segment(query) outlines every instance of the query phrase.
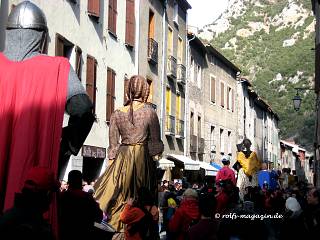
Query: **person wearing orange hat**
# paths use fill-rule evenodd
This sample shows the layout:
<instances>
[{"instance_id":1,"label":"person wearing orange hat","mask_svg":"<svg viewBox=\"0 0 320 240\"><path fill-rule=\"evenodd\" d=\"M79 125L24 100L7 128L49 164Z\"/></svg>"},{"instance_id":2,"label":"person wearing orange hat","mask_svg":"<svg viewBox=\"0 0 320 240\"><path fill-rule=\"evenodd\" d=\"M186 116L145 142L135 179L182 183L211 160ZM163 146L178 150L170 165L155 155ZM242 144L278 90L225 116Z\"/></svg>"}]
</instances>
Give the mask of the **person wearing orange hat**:
<instances>
[{"instance_id":1,"label":"person wearing orange hat","mask_svg":"<svg viewBox=\"0 0 320 240\"><path fill-rule=\"evenodd\" d=\"M52 200L53 193L59 191L60 182L55 179L53 171L47 168L41 167L33 167L28 172L22 188L20 192L15 194L14 205L11 209L7 210L0 219L0 235L2 240L11 239L35 239L50 240L54 238L50 226L46 221L43 216L48 210Z\"/></svg>"}]
</instances>

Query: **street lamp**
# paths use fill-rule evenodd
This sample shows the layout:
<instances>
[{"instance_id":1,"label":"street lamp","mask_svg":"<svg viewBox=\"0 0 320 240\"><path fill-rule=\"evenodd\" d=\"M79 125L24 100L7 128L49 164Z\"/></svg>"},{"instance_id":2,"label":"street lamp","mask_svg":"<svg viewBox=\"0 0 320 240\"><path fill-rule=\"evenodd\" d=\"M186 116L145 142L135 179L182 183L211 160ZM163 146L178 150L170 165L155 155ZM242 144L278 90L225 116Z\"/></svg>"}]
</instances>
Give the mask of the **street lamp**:
<instances>
[{"instance_id":1,"label":"street lamp","mask_svg":"<svg viewBox=\"0 0 320 240\"><path fill-rule=\"evenodd\" d=\"M294 108L296 111L299 111L301 105L302 99L299 94L299 91L304 90L315 90L311 88L295 88L293 89L297 90L296 96L294 96L293 100L292 98L293 102Z\"/></svg>"},{"instance_id":2,"label":"street lamp","mask_svg":"<svg viewBox=\"0 0 320 240\"><path fill-rule=\"evenodd\" d=\"M295 98L291 99L293 100L293 103L295 111L299 111L301 104L302 100L300 96L299 97L299 93L297 89L297 95L293 97Z\"/></svg>"}]
</instances>

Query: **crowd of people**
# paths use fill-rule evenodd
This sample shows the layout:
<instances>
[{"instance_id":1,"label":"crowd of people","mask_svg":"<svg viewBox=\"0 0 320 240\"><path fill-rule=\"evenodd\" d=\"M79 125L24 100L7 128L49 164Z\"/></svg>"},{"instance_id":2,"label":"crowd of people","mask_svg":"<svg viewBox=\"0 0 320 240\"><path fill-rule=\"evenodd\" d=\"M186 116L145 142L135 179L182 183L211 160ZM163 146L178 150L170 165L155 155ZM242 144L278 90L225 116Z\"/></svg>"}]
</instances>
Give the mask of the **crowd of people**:
<instances>
[{"instance_id":1,"label":"crowd of people","mask_svg":"<svg viewBox=\"0 0 320 240\"><path fill-rule=\"evenodd\" d=\"M242 201L239 195L239 189L234 185L233 176L221 180L214 186L208 186L204 185L196 188L179 189L179 185L164 181L159 194L159 198L161 213L161 231L166 231L167 239L270 239L311 239L320 233L320 189L316 189L311 185L304 182L293 182L287 187L283 189L283 174L287 175L289 170L285 169L280 175L275 175L275 179L276 185L274 189L270 188L268 183L263 182L262 187L258 186L253 187L249 186L246 188ZM269 170L262 170L259 172L266 171L272 175L275 173ZM241 215L245 215L248 217L240 218ZM227 172L224 168L220 172ZM193 184L193 186L199 186L199 184Z\"/></svg>"}]
</instances>

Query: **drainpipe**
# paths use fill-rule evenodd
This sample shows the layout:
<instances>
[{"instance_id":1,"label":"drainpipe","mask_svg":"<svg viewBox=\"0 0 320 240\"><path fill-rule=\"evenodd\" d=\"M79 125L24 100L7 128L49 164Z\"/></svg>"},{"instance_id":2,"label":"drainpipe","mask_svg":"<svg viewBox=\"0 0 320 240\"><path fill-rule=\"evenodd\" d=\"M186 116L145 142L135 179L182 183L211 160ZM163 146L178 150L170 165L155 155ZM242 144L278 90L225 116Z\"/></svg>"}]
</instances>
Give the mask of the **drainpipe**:
<instances>
[{"instance_id":1,"label":"drainpipe","mask_svg":"<svg viewBox=\"0 0 320 240\"><path fill-rule=\"evenodd\" d=\"M138 1L135 1L135 19L136 25L135 23L136 28L135 39L135 70L134 70L136 75L140 74L139 73L139 53L140 29L140 0L136 0Z\"/></svg>"},{"instance_id":2,"label":"drainpipe","mask_svg":"<svg viewBox=\"0 0 320 240\"><path fill-rule=\"evenodd\" d=\"M190 156L189 151L188 139L189 139L188 131L186 130L189 130L189 88L190 68L190 63L189 59L190 47L190 42L195 39L196 35L194 35L189 41L188 39L188 35L187 33L186 40L186 61L187 65L186 70L186 75L185 94L185 117L184 115L185 121L184 141L184 156Z\"/></svg>"},{"instance_id":3,"label":"drainpipe","mask_svg":"<svg viewBox=\"0 0 320 240\"><path fill-rule=\"evenodd\" d=\"M165 104L165 88L166 78L165 73L166 53L167 52L166 49L167 48L166 41L166 31L167 27L166 22L166 14L167 4L167 0L164 0L163 3L164 6L162 30L163 31L162 36L163 36L162 43L162 59L161 78L161 96L160 115L160 125L161 139L163 139L164 131L164 116L165 110L164 112Z\"/></svg>"}]
</instances>

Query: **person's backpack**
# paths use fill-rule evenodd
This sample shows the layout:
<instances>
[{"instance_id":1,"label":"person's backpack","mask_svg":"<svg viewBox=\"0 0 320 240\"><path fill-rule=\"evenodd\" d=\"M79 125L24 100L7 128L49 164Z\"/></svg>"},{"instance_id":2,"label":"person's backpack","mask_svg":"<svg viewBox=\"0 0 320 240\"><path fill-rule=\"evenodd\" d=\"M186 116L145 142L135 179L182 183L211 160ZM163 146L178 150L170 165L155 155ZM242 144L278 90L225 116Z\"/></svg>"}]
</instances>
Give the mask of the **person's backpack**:
<instances>
[{"instance_id":1,"label":"person's backpack","mask_svg":"<svg viewBox=\"0 0 320 240\"><path fill-rule=\"evenodd\" d=\"M145 214L138 222L134 223L128 231L129 235L133 235L138 232L142 240L160 240L158 226L158 222L155 222L151 213L150 212L152 208L152 207L148 210L144 208L140 208L144 213Z\"/></svg>"}]
</instances>

